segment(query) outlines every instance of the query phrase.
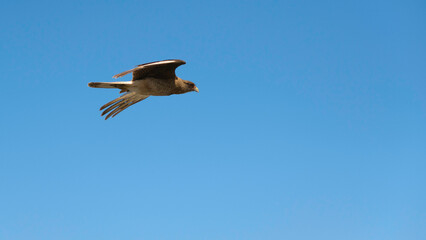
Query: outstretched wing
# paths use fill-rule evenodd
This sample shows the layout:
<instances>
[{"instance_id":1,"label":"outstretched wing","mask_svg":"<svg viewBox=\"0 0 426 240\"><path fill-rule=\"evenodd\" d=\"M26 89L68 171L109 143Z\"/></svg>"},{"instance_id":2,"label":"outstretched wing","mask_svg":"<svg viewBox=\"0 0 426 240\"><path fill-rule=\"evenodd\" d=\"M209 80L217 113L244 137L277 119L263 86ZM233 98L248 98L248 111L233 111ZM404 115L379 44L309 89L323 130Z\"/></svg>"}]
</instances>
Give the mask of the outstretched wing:
<instances>
[{"instance_id":1,"label":"outstretched wing","mask_svg":"<svg viewBox=\"0 0 426 240\"><path fill-rule=\"evenodd\" d=\"M175 69L181 65L185 64L186 62L182 60L175 59L173 60L166 60L154 62L138 65L134 68L130 70L121 73L113 76L115 78L121 77L129 73L133 72L133 81L137 80L141 80L147 77L151 77L159 79L173 79L177 76L175 74Z\"/></svg>"},{"instance_id":2,"label":"outstretched wing","mask_svg":"<svg viewBox=\"0 0 426 240\"><path fill-rule=\"evenodd\" d=\"M130 92L130 93L125 94L120 97L113 100L102 106L100 109L101 110L105 109L102 114L102 116L108 113L108 114L105 119L106 121L109 117L113 117L115 116L119 113L132 105L141 101L150 96L146 95L141 95L134 92Z\"/></svg>"}]
</instances>

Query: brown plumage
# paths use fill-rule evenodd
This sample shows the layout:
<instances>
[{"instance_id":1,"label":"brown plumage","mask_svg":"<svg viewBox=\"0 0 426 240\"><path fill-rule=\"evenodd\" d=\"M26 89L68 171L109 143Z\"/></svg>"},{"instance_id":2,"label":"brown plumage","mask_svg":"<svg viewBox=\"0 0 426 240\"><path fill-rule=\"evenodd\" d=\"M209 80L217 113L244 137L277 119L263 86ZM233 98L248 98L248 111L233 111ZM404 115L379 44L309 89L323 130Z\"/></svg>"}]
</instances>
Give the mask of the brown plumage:
<instances>
[{"instance_id":1,"label":"brown plumage","mask_svg":"<svg viewBox=\"0 0 426 240\"><path fill-rule=\"evenodd\" d=\"M198 89L193 82L181 79L175 75L175 69L181 65L185 64L185 61L179 60L165 60L138 65L132 69L113 76L113 78L118 78L130 73L134 74L132 80L127 82L90 82L87 86L95 88L116 88L121 90L120 93L126 92L125 94L109 102L101 107L100 110L104 110L102 116L106 114L105 120L116 115L132 105L145 99L150 96L168 96L174 94L182 94L188 92L194 91L198 92Z\"/></svg>"}]
</instances>

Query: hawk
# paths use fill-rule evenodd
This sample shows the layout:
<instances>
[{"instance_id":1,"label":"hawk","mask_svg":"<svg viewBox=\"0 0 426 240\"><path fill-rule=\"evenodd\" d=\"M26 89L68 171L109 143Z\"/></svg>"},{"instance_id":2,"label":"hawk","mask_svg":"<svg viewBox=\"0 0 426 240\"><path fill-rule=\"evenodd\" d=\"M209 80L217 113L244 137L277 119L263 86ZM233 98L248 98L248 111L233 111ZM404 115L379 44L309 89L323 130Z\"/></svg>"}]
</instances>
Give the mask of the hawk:
<instances>
[{"instance_id":1,"label":"hawk","mask_svg":"<svg viewBox=\"0 0 426 240\"><path fill-rule=\"evenodd\" d=\"M95 88L116 88L121 90L120 93L125 93L125 94L107 103L100 108L101 112L103 110L101 117L106 114L105 120L118 114L130 106L143 100L151 96L168 96L174 94L181 94L193 91L200 92L193 82L181 79L175 75L176 68L186 63L186 61L175 59L173 60L166 60L147 63L138 65L132 69L113 76L113 78L118 78L126 75L132 73L133 76L131 81L121 82L90 82L87 86Z\"/></svg>"}]
</instances>

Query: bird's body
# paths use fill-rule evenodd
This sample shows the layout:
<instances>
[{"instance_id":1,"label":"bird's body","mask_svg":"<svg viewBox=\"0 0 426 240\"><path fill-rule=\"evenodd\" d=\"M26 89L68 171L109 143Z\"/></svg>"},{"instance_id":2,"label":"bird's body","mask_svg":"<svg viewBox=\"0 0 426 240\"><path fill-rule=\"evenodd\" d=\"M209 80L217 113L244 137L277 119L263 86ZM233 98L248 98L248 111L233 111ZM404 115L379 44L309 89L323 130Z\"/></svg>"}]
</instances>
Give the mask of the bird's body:
<instances>
[{"instance_id":1,"label":"bird's body","mask_svg":"<svg viewBox=\"0 0 426 240\"><path fill-rule=\"evenodd\" d=\"M105 109L102 115L109 113L105 119L113 117L128 107L151 96L168 96L174 94L181 94L192 91L198 91L198 88L192 82L181 79L175 75L175 69L179 66L186 63L181 60L165 60L161 61L144 64L139 65L133 69L124 72L116 75L113 77L116 78L121 77L129 73L133 72L133 77L132 81L124 82L93 82L89 83L89 87L100 88L114 88L121 89L121 92L125 92L127 93L101 107L101 110Z\"/></svg>"},{"instance_id":2,"label":"bird's body","mask_svg":"<svg viewBox=\"0 0 426 240\"><path fill-rule=\"evenodd\" d=\"M183 83L182 79L176 77L176 79L171 81L163 81L162 79L152 78L147 78L142 81L134 81L130 87L130 91L133 91L143 95L160 96L168 96L174 94L178 94L185 93L185 89L182 83Z\"/></svg>"}]
</instances>

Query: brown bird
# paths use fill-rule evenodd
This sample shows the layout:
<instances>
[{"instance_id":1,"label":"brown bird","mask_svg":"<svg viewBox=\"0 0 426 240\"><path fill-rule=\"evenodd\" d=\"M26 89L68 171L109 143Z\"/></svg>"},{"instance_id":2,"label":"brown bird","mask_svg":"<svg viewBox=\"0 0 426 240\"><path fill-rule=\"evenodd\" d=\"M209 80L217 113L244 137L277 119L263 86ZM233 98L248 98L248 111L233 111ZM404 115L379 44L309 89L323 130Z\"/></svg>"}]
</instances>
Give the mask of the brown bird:
<instances>
[{"instance_id":1,"label":"brown bird","mask_svg":"<svg viewBox=\"0 0 426 240\"><path fill-rule=\"evenodd\" d=\"M186 62L182 60L164 60L138 65L132 69L113 76L113 78L119 78L129 73L133 73L133 77L131 81L123 82L90 82L87 86L95 88L116 88L121 90L120 93L126 92L125 94L107 103L100 108L100 110L104 110L102 116L108 113L105 120L116 115L130 106L147 98L150 96L168 96L174 94L181 94L193 91L200 92L193 82L181 79L175 75L175 69Z\"/></svg>"}]
</instances>

